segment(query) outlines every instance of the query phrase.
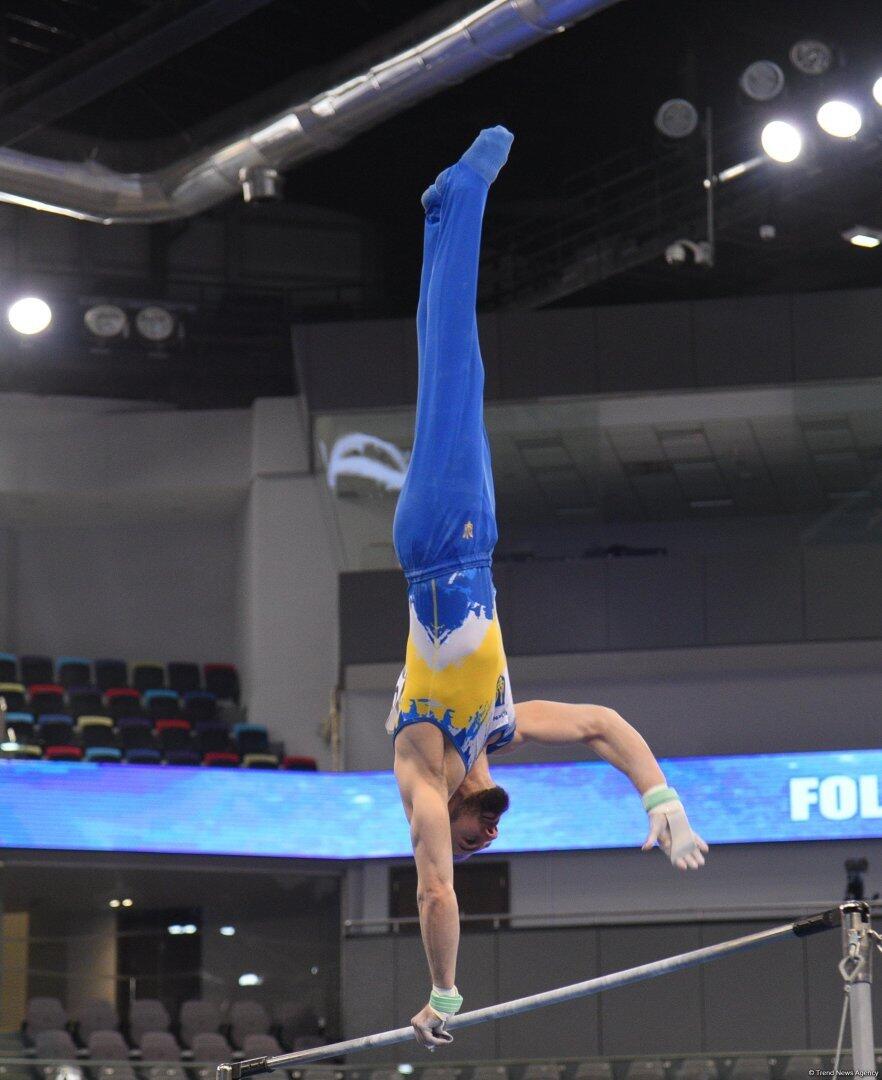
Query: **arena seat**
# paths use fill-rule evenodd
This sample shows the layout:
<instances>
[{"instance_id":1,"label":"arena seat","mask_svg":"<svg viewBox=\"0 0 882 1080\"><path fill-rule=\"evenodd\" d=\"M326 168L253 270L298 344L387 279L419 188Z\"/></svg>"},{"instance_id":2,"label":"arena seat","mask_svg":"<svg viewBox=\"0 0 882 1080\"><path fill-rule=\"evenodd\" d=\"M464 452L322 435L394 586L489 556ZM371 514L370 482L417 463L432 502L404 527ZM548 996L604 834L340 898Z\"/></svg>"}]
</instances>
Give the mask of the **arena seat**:
<instances>
[{"instance_id":1,"label":"arena seat","mask_svg":"<svg viewBox=\"0 0 882 1080\"><path fill-rule=\"evenodd\" d=\"M191 1047L194 1061L201 1062L218 1063L229 1059L232 1054L232 1049L226 1037L218 1032L210 1031L193 1034Z\"/></svg>"},{"instance_id":2,"label":"arena seat","mask_svg":"<svg viewBox=\"0 0 882 1080\"><path fill-rule=\"evenodd\" d=\"M210 767L236 767L240 765L241 760L238 754L232 752L218 751L211 751L203 754L203 765Z\"/></svg>"},{"instance_id":3,"label":"arena seat","mask_svg":"<svg viewBox=\"0 0 882 1080\"><path fill-rule=\"evenodd\" d=\"M202 756L198 751L190 749L183 749L170 751L165 756L166 764L176 766L198 766L202 764Z\"/></svg>"},{"instance_id":4,"label":"arena seat","mask_svg":"<svg viewBox=\"0 0 882 1080\"><path fill-rule=\"evenodd\" d=\"M21 711L25 709L26 701L26 692L23 684L16 682L4 682L0 684L0 694L5 700L8 711Z\"/></svg>"},{"instance_id":5,"label":"arena seat","mask_svg":"<svg viewBox=\"0 0 882 1080\"><path fill-rule=\"evenodd\" d=\"M153 727L150 721L142 717L127 717L119 718L116 725L117 734L121 747L127 751L139 749L153 749L155 745Z\"/></svg>"},{"instance_id":6,"label":"arena seat","mask_svg":"<svg viewBox=\"0 0 882 1080\"><path fill-rule=\"evenodd\" d=\"M131 686L142 694L151 689L165 689L165 668L163 664L155 661L134 661L131 667Z\"/></svg>"},{"instance_id":7,"label":"arena seat","mask_svg":"<svg viewBox=\"0 0 882 1080\"><path fill-rule=\"evenodd\" d=\"M82 747L113 747L117 746L113 722L109 717L84 715L76 721L76 731Z\"/></svg>"},{"instance_id":8,"label":"arena seat","mask_svg":"<svg viewBox=\"0 0 882 1080\"><path fill-rule=\"evenodd\" d=\"M36 1033L34 1037L34 1047L37 1058L77 1060L78 1050L69 1032L62 1029L48 1029Z\"/></svg>"},{"instance_id":9,"label":"arena seat","mask_svg":"<svg viewBox=\"0 0 882 1080\"><path fill-rule=\"evenodd\" d=\"M68 708L72 716L76 719L83 715L103 715L103 694L96 686L81 685L69 689L67 693Z\"/></svg>"},{"instance_id":10,"label":"arena seat","mask_svg":"<svg viewBox=\"0 0 882 1080\"><path fill-rule=\"evenodd\" d=\"M586 1061L578 1063L573 1072L573 1080L613 1080L613 1073L612 1064L608 1061Z\"/></svg>"},{"instance_id":11,"label":"arena seat","mask_svg":"<svg viewBox=\"0 0 882 1080\"><path fill-rule=\"evenodd\" d=\"M630 1062L625 1071L625 1080L665 1080L666 1074L666 1069L663 1061L654 1059L644 1059Z\"/></svg>"},{"instance_id":12,"label":"arena seat","mask_svg":"<svg viewBox=\"0 0 882 1080\"><path fill-rule=\"evenodd\" d=\"M177 693L171 690L163 689L154 689L146 691L143 695L143 702L144 710L149 717L154 720L176 718L181 716L181 706Z\"/></svg>"},{"instance_id":13,"label":"arena seat","mask_svg":"<svg viewBox=\"0 0 882 1080\"><path fill-rule=\"evenodd\" d=\"M183 716L194 724L217 722L217 700L215 695L207 691L191 691L183 695Z\"/></svg>"},{"instance_id":14,"label":"arena seat","mask_svg":"<svg viewBox=\"0 0 882 1080\"><path fill-rule=\"evenodd\" d=\"M0 682L14 682L18 680L18 660L15 654L5 652L0 654Z\"/></svg>"},{"instance_id":15,"label":"arena seat","mask_svg":"<svg viewBox=\"0 0 882 1080\"><path fill-rule=\"evenodd\" d=\"M279 768L279 759L277 755L269 753L252 753L243 755L242 760L242 766L246 768L267 769L275 770Z\"/></svg>"},{"instance_id":16,"label":"arena seat","mask_svg":"<svg viewBox=\"0 0 882 1080\"><path fill-rule=\"evenodd\" d=\"M180 695L194 691L198 691L203 688L198 664L194 662L178 661L171 661L166 666L168 687Z\"/></svg>"},{"instance_id":17,"label":"arena seat","mask_svg":"<svg viewBox=\"0 0 882 1080\"><path fill-rule=\"evenodd\" d=\"M81 761L83 758L83 749L74 745L53 745L45 748L44 753L45 760L50 761Z\"/></svg>"},{"instance_id":18,"label":"arena seat","mask_svg":"<svg viewBox=\"0 0 882 1080\"><path fill-rule=\"evenodd\" d=\"M52 684L54 677L54 667L51 657L39 655L26 655L19 658L20 681L26 685L37 684Z\"/></svg>"},{"instance_id":19,"label":"arena seat","mask_svg":"<svg viewBox=\"0 0 882 1080\"><path fill-rule=\"evenodd\" d=\"M128 688L128 670L125 660L114 658L101 658L94 661L95 683L101 691L106 691L115 688Z\"/></svg>"},{"instance_id":20,"label":"arena seat","mask_svg":"<svg viewBox=\"0 0 882 1080\"><path fill-rule=\"evenodd\" d=\"M736 1060L732 1066L729 1075L730 1080L771 1080L771 1067L768 1057L744 1057Z\"/></svg>"},{"instance_id":21,"label":"arena seat","mask_svg":"<svg viewBox=\"0 0 882 1080\"><path fill-rule=\"evenodd\" d=\"M96 1032L113 1031L118 1033L120 1025L118 1012L115 1005L103 999L89 999L79 1011L75 1021L77 1034L80 1040L86 1043L91 1035Z\"/></svg>"},{"instance_id":22,"label":"arena seat","mask_svg":"<svg viewBox=\"0 0 882 1080\"><path fill-rule=\"evenodd\" d=\"M266 1009L260 1002L248 1000L233 1002L230 1008L229 1015L231 1038L233 1045L238 1048L243 1048L245 1037L252 1035L265 1035L269 1033L271 1025L271 1019Z\"/></svg>"},{"instance_id":23,"label":"arena seat","mask_svg":"<svg viewBox=\"0 0 882 1080\"><path fill-rule=\"evenodd\" d=\"M78 657L61 656L57 658L55 664L55 680L66 689L91 685L92 678L91 664L89 660Z\"/></svg>"},{"instance_id":24,"label":"arena seat","mask_svg":"<svg viewBox=\"0 0 882 1080\"><path fill-rule=\"evenodd\" d=\"M168 1032L171 1025L170 1017L164 1004L159 999L145 998L132 1001L129 1008L129 1033L130 1041L140 1048L142 1039L147 1033Z\"/></svg>"},{"instance_id":25,"label":"arena seat","mask_svg":"<svg viewBox=\"0 0 882 1080\"><path fill-rule=\"evenodd\" d=\"M42 747L32 744L24 743L12 744L10 743L0 750L0 757L7 758L30 759L37 759L43 757L43 751Z\"/></svg>"},{"instance_id":26,"label":"arena seat","mask_svg":"<svg viewBox=\"0 0 882 1080\"><path fill-rule=\"evenodd\" d=\"M300 771L317 771L317 763L315 759L309 756L293 755L286 755L282 760L281 768L285 770Z\"/></svg>"},{"instance_id":27,"label":"arena seat","mask_svg":"<svg viewBox=\"0 0 882 1080\"><path fill-rule=\"evenodd\" d=\"M162 763L162 755L160 751L156 749L147 747L133 748L125 751L124 759L126 763L136 765L158 765Z\"/></svg>"},{"instance_id":28,"label":"arena seat","mask_svg":"<svg viewBox=\"0 0 882 1080\"><path fill-rule=\"evenodd\" d=\"M56 997L42 996L36 996L29 999L26 1006L24 1029L27 1038L31 1040L39 1033L45 1031L65 1029L68 1023L68 1016L60 1000Z\"/></svg>"},{"instance_id":29,"label":"arena seat","mask_svg":"<svg viewBox=\"0 0 882 1080\"><path fill-rule=\"evenodd\" d=\"M113 687L105 690L105 698L107 710L110 716L115 720L125 717L142 716L141 703L141 697L138 691L123 687Z\"/></svg>"},{"instance_id":30,"label":"arena seat","mask_svg":"<svg viewBox=\"0 0 882 1080\"><path fill-rule=\"evenodd\" d=\"M28 707L37 716L47 713L62 713L64 709L64 688L52 683L37 683L28 685Z\"/></svg>"},{"instance_id":31,"label":"arena seat","mask_svg":"<svg viewBox=\"0 0 882 1080\"><path fill-rule=\"evenodd\" d=\"M230 737L227 728L223 725L216 722L196 723L195 738L196 744L203 755L210 752L228 752L230 748Z\"/></svg>"},{"instance_id":32,"label":"arena seat","mask_svg":"<svg viewBox=\"0 0 882 1080\"><path fill-rule=\"evenodd\" d=\"M95 763L109 763L111 764L120 763L122 759L122 752L118 747L102 746L93 746L85 749L84 756L84 761Z\"/></svg>"},{"instance_id":33,"label":"arena seat","mask_svg":"<svg viewBox=\"0 0 882 1080\"><path fill-rule=\"evenodd\" d=\"M267 729L263 725L247 723L238 723L233 728L233 738L240 754L261 753L266 753L269 746Z\"/></svg>"},{"instance_id":34,"label":"arena seat","mask_svg":"<svg viewBox=\"0 0 882 1080\"><path fill-rule=\"evenodd\" d=\"M688 1059L681 1062L672 1072L672 1080L718 1080L719 1070L716 1062L712 1059Z\"/></svg>"},{"instance_id":35,"label":"arena seat","mask_svg":"<svg viewBox=\"0 0 882 1080\"><path fill-rule=\"evenodd\" d=\"M156 720L155 730L162 752L175 750L192 749L191 727L188 721L181 719L169 719Z\"/></svg>"},{"instance_id":36,"label":"arena seat","mask_svg":"<svg viewBox=\"0 0 882 1080\"><path fill-rule=\"evenodd\" d=\"M91 1057L96 1060L117 1061L129 1061L129 1048L119 1031L112 1029L100 1029L91 1033L86 1041L87 1048Z\"/></svg>"},{"instance_id":37,"label":"arena seat","mask_svg":"<svg viewBox=\"0 0 882 1080\"><path fill-rule=\"evenodd\" d=\"M140 1048L143 1061L170 1062L179 1062L181 1058L181 1048L175 1036L169 1031L149 1031L141 1035Z\"/></svg>"},{"instance_id":38,"label":"arena seat","mask_svg":"<svg viewBox=\"0 0 882 1080\"><path fill-rule=\"evenodd\" d=\"M73 745L73 722L71 716L60 714L48 714L37 718L36 727L37 740L45 747L51 747L61 745Z\"/></svg>"},{"instance_id":39,"label":"arena seat","mask_svg":"<svg viewBox=\"0 0 882 1080\"><path fill-rule=\"evenodd\" d=\"M221 1013L219 1005L214 1002L201 999L189 999L182 1003L179 1013L179 1027L182 1044L195 1050L193 1040L196 1036L208 1033L214 1034L219 1033L221 1025Z\"/></svg>"},{"instance_id":40,"label":"arena seat","mask_svg":"<svg viewBox=\"0 0 882 1080\"><path fill-rule=\"evenodd\" d=\"M242 1053L248 1058L276 1056L283 1053L282 1048L274 1035L267 1033L252 1033L244 1037L241 1047Z\"/></svg>"},{"instance_id":41,"label":"arena seat","mask_svg":"<svg viewBox=\"0 0 882 1080\"><path fill-rule=\"evenodd\" d=\"M203 666L204 682L206 690L212 693L220 700L227 700L239 705L240 697L240 686L237 668L234 664L218 663L208 663Z\"/></svg>"},{"instance_id":42,"label":"arena seat","mask_svg":"<svg viewBox=\"0 0 882 1080\"><path fill-rule=\"evenodd\" d=\"M32 713L23 711L12 711L6 713L4 722L6 729L4 736L11 730L17 742L32 742L35 738L35 721Z\"/></svg>"}]
</instances>

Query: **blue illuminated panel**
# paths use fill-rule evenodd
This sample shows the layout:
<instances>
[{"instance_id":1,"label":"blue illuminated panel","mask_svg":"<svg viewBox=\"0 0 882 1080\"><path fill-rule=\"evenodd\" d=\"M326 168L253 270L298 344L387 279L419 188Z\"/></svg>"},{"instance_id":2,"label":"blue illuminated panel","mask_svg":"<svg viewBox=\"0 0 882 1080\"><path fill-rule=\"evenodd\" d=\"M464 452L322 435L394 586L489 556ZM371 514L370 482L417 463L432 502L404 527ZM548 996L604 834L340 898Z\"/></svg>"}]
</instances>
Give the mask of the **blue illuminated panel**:
<instances>
[{"instance_id":1,"label":"blue illuminated panel","mask_svg":"<svg viewBox=\"0 0 882 1080\"><path fill-rule=\"evenodd\" d=\"M404 856L410 852L409 835L392 773L309 773L2 760L0 764L0 847L23 848L350 859ZM871 838L882 838L882 750L675 759L662 762L669 782L680 791L694 827L712 844ZM628 780L604 762L584 762L537 765L500 765L493 768L494 779L510 792L512 804L492 853L638 847L646 835L645 813Z\"/></svg>"}]
</instances>

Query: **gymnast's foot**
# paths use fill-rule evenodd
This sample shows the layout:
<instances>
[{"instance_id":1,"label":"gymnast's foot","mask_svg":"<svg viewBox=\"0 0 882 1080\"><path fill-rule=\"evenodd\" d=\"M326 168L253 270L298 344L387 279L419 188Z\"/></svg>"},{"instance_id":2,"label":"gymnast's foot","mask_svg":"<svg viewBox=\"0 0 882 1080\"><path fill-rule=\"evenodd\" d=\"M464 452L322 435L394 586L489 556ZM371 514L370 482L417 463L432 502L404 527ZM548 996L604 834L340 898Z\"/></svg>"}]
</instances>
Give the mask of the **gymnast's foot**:
<instances>
[{"instance_id":1,"label":"gymnast's foot","mask_svg":"<svg viewBox=\"0 0 882 1080\"><path fill-rule=\"evenodd\" d=\"M469 166L483 178L489 185L493 183L502 167L506 163L514 137L504 126L496 126L481 131L473 143L460 160Z\"/></svg>"},{"instance_id":2,"label":"gymnast's foot","mask_svg":"<svg viewBox=\"0 0 882 1080\"><path fill-rule=\"evenodd\" d=\"M482 130L460 160L483 178L488 185L492 184L501 169L507 160L514 135L502 126L498 126ZM430 220L438 214L447 173L449 170L445 169L422 195L421 201L427 216Z\"/></svg>"}]
</instances>

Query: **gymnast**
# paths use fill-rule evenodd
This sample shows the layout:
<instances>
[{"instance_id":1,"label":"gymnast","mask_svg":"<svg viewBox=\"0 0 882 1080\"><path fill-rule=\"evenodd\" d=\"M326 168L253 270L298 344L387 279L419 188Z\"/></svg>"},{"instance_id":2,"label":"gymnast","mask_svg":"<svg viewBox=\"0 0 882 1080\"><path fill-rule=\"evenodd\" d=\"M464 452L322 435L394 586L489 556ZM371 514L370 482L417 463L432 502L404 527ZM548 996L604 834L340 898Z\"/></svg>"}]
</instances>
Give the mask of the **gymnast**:
<instances>
[{"instance_id":1,"label":"gymnast","mask_svg":"<svg viewBox=\"0 0 882 1080\"><path fill-rule=\"evenodd\" d=\"M394 771L409 824L418 877L418 901L422 936L433 986L427 1005L411 1020L417 1040L430 1050L453 1039L444 1022L459 1010L463 1000L454 982L460 928L452 865L487 847L494 839L510 798L491 778L487 756L531 741L544 744L584 743L632 780L650 820L644 851L658 845L680 870L701 868L708 846L690 827L683 806L642 736L612 708L536 700L514 705L496 607L490 560L497 538L494 490L489 447L483 420L483 365L479 349L475 309L481 226L488 189L507 159L513 136L503 126L484 130L456 164L442 172L421 198L425 213L424 251L417 319L419 384L413 452L394 518L394 547L408 582L409 632L405 660L386 727L394 737Z\"/></svg>"}]
</instances>

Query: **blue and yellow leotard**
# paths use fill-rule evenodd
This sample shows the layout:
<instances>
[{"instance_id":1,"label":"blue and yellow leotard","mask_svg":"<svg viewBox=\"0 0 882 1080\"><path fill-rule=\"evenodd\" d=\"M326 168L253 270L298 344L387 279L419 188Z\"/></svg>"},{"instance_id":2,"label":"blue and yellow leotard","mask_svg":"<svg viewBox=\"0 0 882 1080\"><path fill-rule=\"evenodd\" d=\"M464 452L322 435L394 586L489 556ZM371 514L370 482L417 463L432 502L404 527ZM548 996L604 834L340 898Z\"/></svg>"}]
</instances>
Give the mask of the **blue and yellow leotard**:
<instances>
[{"instance_id":1,"label":"blue and yellow leotard","mask_svg":"<svg viewBox=\"0 0 882 1080\"><path fill-rule=\"evenodd\" d=\"M481 227L488 188L506 160L512 137L503 127L483 131L461 160L443 172L423 196L425 212L424 255L417 320L419 384L413 452L397 508L393 532L396 551L409 584L410 625L405 667L399 680L387 727L394 735L410 724L427 722L438 726L458 750L468 773L481 751L497 749L514 738L515 721L507 666L496 609L491 564L497 536L492 468L483 415L484 370L478 343L475 307Z\"/></svg>"}]
</instances>

